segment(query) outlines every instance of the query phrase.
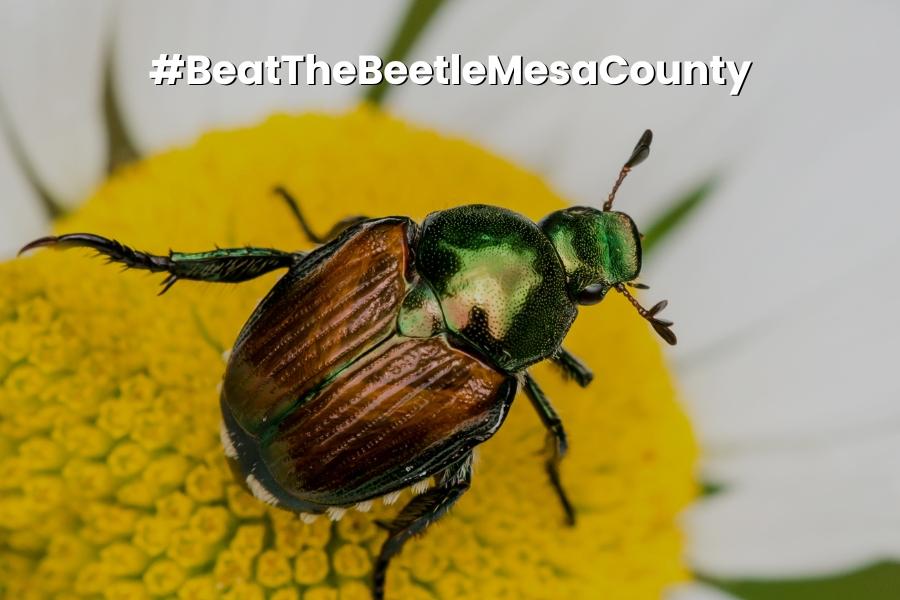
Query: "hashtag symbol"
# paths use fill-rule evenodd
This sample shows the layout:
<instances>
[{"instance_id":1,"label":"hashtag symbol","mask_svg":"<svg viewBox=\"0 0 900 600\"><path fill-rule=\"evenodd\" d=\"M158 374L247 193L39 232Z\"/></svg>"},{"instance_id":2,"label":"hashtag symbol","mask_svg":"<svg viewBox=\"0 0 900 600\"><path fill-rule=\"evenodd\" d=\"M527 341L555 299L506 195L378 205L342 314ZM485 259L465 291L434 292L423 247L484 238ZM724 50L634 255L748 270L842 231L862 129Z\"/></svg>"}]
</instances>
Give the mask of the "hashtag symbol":
<instances>
[{"instance_id":1,"label":"hashtag symbol","mask_svg":"<svg viewBox=\"0 0 900 600\"><path fill-rule=\"evenodd\" d=\"M154 85L161 85L165 83L169 85L173 85L184 76L185 59L184 61L181 54L160 54L159 58L151 61L153 69L149 71L149 77L153 82Z\"/></svg>"}]
</instances>

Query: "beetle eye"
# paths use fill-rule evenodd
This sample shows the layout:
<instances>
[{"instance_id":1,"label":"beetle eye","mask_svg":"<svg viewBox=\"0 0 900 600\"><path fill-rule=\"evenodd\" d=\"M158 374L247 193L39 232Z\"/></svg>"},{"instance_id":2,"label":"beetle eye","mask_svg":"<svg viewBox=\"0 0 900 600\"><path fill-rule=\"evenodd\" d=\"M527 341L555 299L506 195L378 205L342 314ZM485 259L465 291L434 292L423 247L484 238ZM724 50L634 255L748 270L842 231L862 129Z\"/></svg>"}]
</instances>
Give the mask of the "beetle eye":
<instances>
[{"instance_id":1,"label":"beetle eye","mask_svg":"<svg viewBox=\"0 0 900 600\"><path fill-rule=\"evenodd\" d=\"M575 299L579 305L591 305L599 303L605 296L609 290L609 286L602 284L595 284L587 286L580 291L578 293Z\"/></svg>"}]
</instances>

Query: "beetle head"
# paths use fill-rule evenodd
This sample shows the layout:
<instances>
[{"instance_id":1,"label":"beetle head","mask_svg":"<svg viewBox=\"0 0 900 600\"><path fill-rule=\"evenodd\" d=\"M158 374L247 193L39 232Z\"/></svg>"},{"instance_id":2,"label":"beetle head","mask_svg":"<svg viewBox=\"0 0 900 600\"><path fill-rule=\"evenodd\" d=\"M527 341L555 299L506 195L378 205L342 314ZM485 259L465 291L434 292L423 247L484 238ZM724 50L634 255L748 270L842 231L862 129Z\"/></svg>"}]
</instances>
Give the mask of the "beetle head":
<instances>
[{"instance_id":1,"label":"beetle head","mask_svg":"<svg viewBox=\"0 0 900 600\"><path fill-rule=\"evenodd\" d=\"M661 301L648 310L643 308L625 286L647 288L640 284L632 283L640 274L642 255L641 236L634 222L627 214L611 210L618 189L630 170L648 156L652 137L651 130L646 130L639 140L631 155L622 168L602 209L579 206L553 212L538 224L554 246L565 268L569 295L577 304L588 305L600 302L611 288L623 294L635 308L667 342L674 345L677 339L671 329L672 323L655 317L667 305L666 301Z\"/></svg>"},{"instance_id":2,"label":"beetle head","mask_svg":"<svg viewBox=\"0 0 900 600\"><path fill-rule=\"evenodd\" d=\"M641 266L641 246L640 235L632 219L624 213L579 206L553 212L538 224L554 245L566 270L568 291L571 297L577 300L584 289L600 286L606 291L618 283L630 282L639 276Z\"/></svg>"}]
</instances>

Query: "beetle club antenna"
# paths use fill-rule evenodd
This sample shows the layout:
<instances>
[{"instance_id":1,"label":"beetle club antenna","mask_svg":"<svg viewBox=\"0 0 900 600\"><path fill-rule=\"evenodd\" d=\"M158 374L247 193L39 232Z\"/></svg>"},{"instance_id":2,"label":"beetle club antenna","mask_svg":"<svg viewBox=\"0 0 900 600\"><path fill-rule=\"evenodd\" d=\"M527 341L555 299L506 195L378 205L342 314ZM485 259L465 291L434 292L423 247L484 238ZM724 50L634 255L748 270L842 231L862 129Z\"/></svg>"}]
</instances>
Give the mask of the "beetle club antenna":
<instances>
[{"instance_id":1,"label":"beetle club antenna","mask_svg":"<svg viewBox=\"0 0 900 600\"><path fill-rule=\"evenodd\" d=\"M645 160L649 154L652 137L652 131L648 129L642 134L631 155L620 171L617 179L608 197L603 206L603 211L607 211L611 210L617 191L632 168L636 166Z\"/></svg>"},{"instance_id":2,"label":"beetle club antenna","mask_svg":"<svg viewBox=\"0 0 900 600\"><path fill-rule=\"evenodd\" d=\"M649 309L645 309L629 292L624 284L620 283L614 286L617 291L625 296L635 308L639 314L651 324L656 332L670 345L675 345L678 341L671 329L673 322L666 320L659 319L655 316L667 306L667 300L662 300Z\"/></svg>"}]
</instances>

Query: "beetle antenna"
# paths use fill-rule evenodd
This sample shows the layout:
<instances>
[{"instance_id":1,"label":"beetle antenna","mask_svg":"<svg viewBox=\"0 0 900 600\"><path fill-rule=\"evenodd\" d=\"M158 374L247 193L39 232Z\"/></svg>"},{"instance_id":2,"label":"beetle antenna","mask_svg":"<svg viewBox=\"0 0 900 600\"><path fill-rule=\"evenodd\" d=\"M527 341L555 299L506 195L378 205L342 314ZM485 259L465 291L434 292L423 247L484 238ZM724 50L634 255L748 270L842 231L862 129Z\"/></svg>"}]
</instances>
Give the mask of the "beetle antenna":
<instances>
[{"instance_id":1,"label":"beetle antenna","mask_svg":"<svg viewBox=\"0 0 900 600\"><path fill-rule=\"evenodd\" d=\"M642 135L634 148L633 152L620 171L618 176L608 197L603 206L603 211L607 211L611 210L617 191L628 174L633 168L645 160L649 154L652 137L652 131L647 129Z\"/></svg>"},{"instance_id":2,"label":"beetle antenna","mask_svg":"<svg viewBox=\"0 0 900 600\"><path fill-rule=\"evenodd\" d=\"M667 300L662 300L649 309L645 309L629 292L624 284L620 283L614 286L617 291L625 296L641 316L649 322L657 333L670 345L674 345L678 342L675 333L671 331L672 322L665 320L659 319L655 316L667 306Z\"/></svg>"}]
</instances>

